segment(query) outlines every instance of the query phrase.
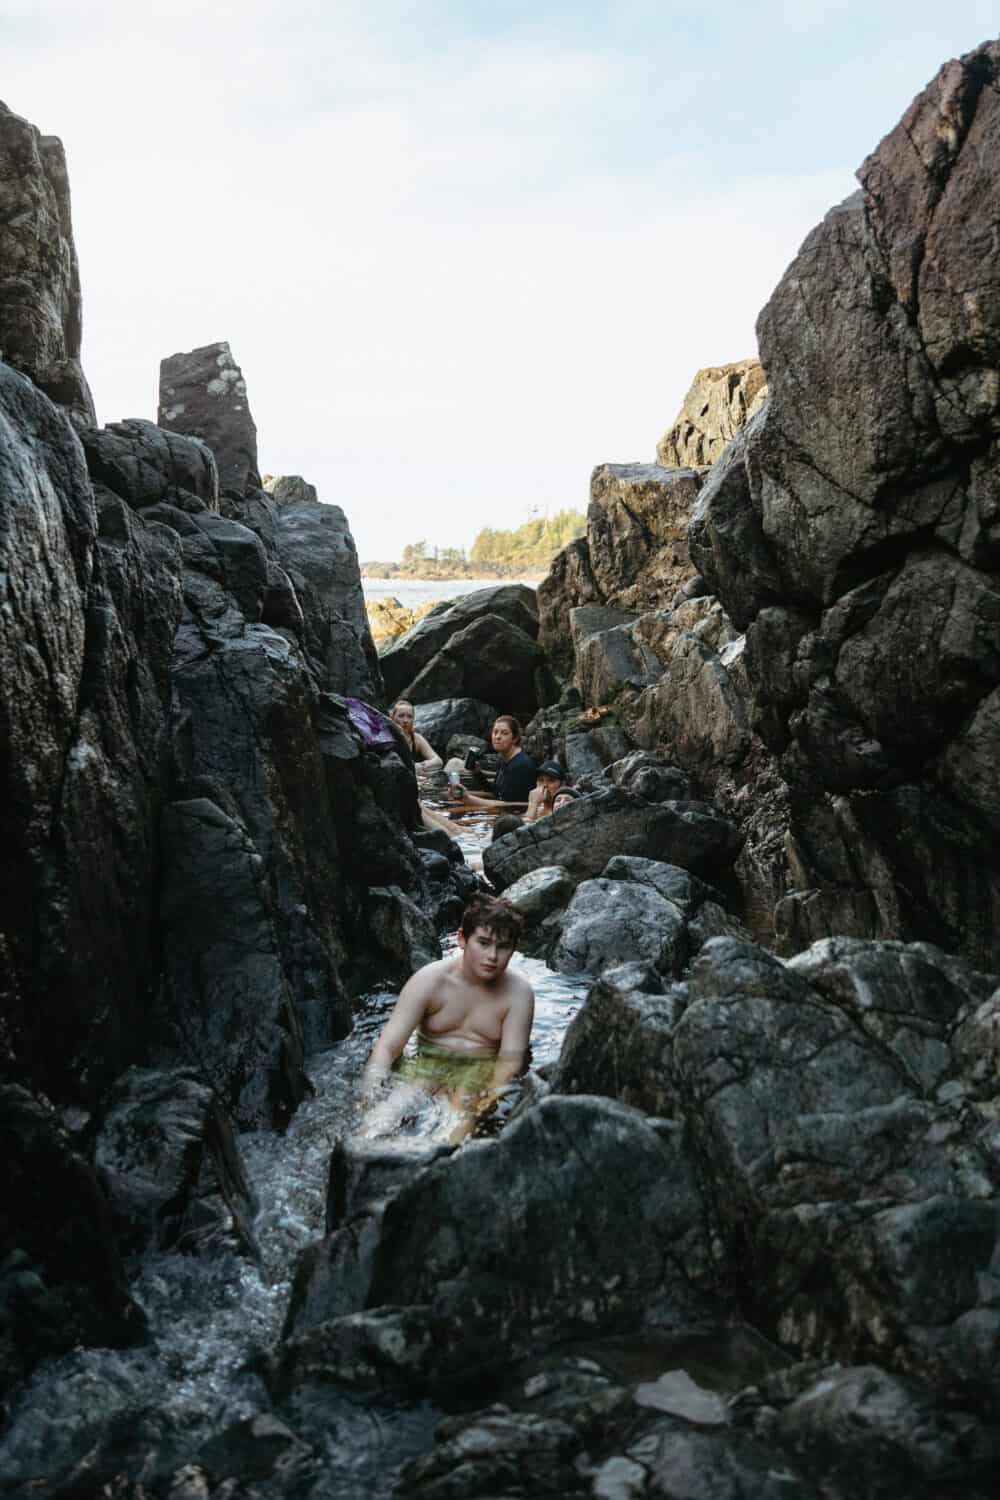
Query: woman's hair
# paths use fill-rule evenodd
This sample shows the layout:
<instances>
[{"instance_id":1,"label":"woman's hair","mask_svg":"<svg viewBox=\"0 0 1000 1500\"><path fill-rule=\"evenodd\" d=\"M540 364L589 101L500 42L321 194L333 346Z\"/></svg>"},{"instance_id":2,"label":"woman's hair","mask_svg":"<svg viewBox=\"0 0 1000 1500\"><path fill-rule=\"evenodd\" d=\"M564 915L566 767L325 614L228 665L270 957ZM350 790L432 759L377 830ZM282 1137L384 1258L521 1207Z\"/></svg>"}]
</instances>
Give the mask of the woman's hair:
<instances>
[{"instance_id":1,"label":"woman's hair","mask_svg":"<svg viewBox=\"0 0 1000 1500\"><path fill-rule=\"evenodd\" d=\"M479 928L494 936L502 946L516 947L523 927L523 918L507 904L487 894L477 894L470 900L464 912L460 926L461 933L467 940Z\"/></svg>"},{"instance_id":2,"label":"woman's hair","mask_svg":"<svg viewBox=\"0 0 1000 1500\"><path fill-rule=\"evenodd\" d=\"M400 698L392 705L390 711L390 718L394 719L396 711L400 706L405 706L413 710L414 706L411 701Z\"/></svg>"},{"instance_id":3,"label":"woman's hair","mask_svg":"<svg viewBox=\"0 0 1000 1500\"><path fill-rule=\"evenodd\" d=\"M508 725L511 731L514 742L520 744L523 732L522 727L518 719L512 715L506 714L501 714L494 721L493 727L500 723L504 723Z\"/></svg>"}]
</instances>

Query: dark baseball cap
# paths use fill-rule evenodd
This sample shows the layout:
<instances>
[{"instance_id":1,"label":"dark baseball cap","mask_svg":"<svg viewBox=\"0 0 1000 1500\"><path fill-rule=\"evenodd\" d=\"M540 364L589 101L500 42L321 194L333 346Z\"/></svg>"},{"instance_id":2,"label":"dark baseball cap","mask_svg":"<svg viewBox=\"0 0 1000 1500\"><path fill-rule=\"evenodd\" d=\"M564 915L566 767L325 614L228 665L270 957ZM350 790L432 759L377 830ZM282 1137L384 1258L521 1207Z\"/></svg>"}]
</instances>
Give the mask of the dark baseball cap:
<instances>
[{"instance_id":1,"label":"dark baseball cap","mask_svg":"<svg viewBox=\"0 0 1000 1500\"><path fill-rule=\"evenodd\" d=\"M562 782L565 778L565 772L558 762L553 760L549 760L542 763L538 769L537 775L555 778Z\"/></svg>"}]
</instances>

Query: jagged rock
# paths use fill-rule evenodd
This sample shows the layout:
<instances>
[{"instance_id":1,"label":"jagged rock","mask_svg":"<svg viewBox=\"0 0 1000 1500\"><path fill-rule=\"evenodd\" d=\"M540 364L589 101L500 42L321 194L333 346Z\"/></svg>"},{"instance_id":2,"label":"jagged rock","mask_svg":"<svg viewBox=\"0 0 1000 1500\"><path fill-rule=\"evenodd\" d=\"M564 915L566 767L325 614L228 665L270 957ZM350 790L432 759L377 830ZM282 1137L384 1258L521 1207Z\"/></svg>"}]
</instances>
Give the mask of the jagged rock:
<instances>
[{"instance_id":1,"label":"jagged rock","mask_svg":"<svg viewBox=\"0 0 1000 1500\"><path fill-rule=\"evenodd\" d=\"M367 613L373 641L382 645L401 636L428 613L438 601L429 601L416 607L405 607L394 597L366 600Z\"/></svg>"},{"instance_id":2,"label":"jagged rock","mask_svg":"<svg viewBox=\"0 0 1000 1500\"><path fill-rule=\"evenodd\" d=\"M765 373L759 359L747 359L718 367L708 367L697 372L674 423L657 445L657 463L669 467L699 467L714 464L729 442L749 421L766 399L767 390Z\"/></svg>"},{"instance_id":3,"label":"jagged rock","mask_svg":"<svg viewBox=\"0 0 1000 1500\"><path fill-rule=\"evenodd\" d=\"M741 636L718 651L698 634L683 629L681 621L653 650L663 667L659 676L630 707L631 732L637 744L646 748L663 747L709 788L713 787L723 769L742 765L752 746L748 706L749 693L741 667L745 643ZM647 616L633 627L637 638Z\"/></svg>"},{"instance_id":4,"label":"jagged rock","mask_svg":"<svg viewBox=\"0 0 1000 1500\"><path fill-rule=\"evenodd\" d=\"M538 617L533 590L522 584L501 584L437 604L420 622L383 652L379 661L389 700L409 695L409 685L414 682L437 654L460 632L484 617L495 616L534 641L538 634ZM467 692L424 693L421 702L449 696L478 696L486 680L480 680Z\"/></svg>"},{"instance_id":5,"label":"jagged rock","mask_svg":"<svg viewBox=\"0 0 1000 1500\"><path fill-rule=\"evenodd\" d=\"M662 670L656 654L636 639L634 631L635 617L620 611L592 606L570 611L570 625L576 661L576 682L584 702L590 705L606 705L628 689L641 690L657 680Z\"/></svg>"},{"instance_id":6,"label":"jagged rock","mask_svg":"<svg viewBox=\"0 0 1000 1500\"><path fill-rule=\"evenodd\" d=\"M356 1214L394 1193L420 1170L452 1154L456 1148L450 1143L399 1138L390 1141L358 1137L338 1139L331 1154L326 1204L325 1228L328 1235L343 1225Z\"/></svg>"},{"instance_id":7,"label":"jagged rock","mask_svg":"<svg viewBox=\"0 0 1000 1500\"><path fill-rule=\"evenodd\" d=\"M63 145L57 137L44 135L0 102L0 358L29 377L54 403L67 409L74 423L91 426L96 422L92 397L80 363L82 315L78 262L72 233L69 186Z\"/></svg>"},{"instance_id":8,"label":"jagged rock","mask_svg":"<svg viewBox=\"0 0 1000 1500\"><path fill-rule=\"evenodd\" d=\"M368 929L379 950L383 962L402 983L419 968L441 957L441 947L436 935L434 925L421 909L400 889L392 886L383 888L372 886L368 893Z\"/></svg>"},{"instance_id":9,"label":"jagged rock","mask_svg":"<svg viewBox=\"0 0 1000 1500\"><path fill-rule=\"evenodd\" d=\"M509 886L504 893L505 902L521 915L528 924L536 924L565 905L573 894L574 882L561 866L545 866L531 871Z\"/></svg>"},{"instance_id":10,"label":"jagged rock","mask_svg":"<svg viewBox=\"0 0 1000 1500\"><path fill-rule=\"evenodd\" d=\"M111 1210L93 1167L77 1153L51 1105L17 1085L1 1085L0 1090L0 1139L5 1165L5 1184L0 1215L0 1371L6 1391L42 1358L67 1351L82 1342L121 1347L140 1342L145 1336L145 1318L128 1293L125 1271L116 1247Z\"/></svg>"},{"instance_id":11,"label":"jagged rock","mask_svg":"<svg viewBox=\"0 0 1000 1500\"><path fill-rule=\"evenodd\" d=\"M507 710L528 718L539 704L538 676L543 666L543 653L532 636L496 615L486 613L454 634L399 695L415 703L473 696L478 692L488 692L491 700L509 706Z\"/></svg>"},{"instance_id":12,"label":"jagged rock","mask_svg":"<svg viewBox=\"0 0 1000 1500\"><path fill-rule=\"evenodd\" d=\"M536 592L539 626L538 639L554 672L564 681L572 677L574 670L574 658L569 631L570 610L584 605L601 602L601 593L592 573L588 539L583 537L573 541L552 560L548 574L539 584Z\"/></svg>"},{"instance_id":13,"label":"jagged rock","mask_svg":"<svg viewBox=\"0 0 1000 1500\"><path fill-rule=\"evenodd\" d=\"M716 1210L753 1306L782 1343L807 1355L853 1360L871 1359L943 1389L964 1391L973 1404L996 1403L1000 1390L994 1347L1000 1328L988 1270L1000 1250L1000 1166L992 1117L998 1085L991 1080L989 1107L973 1103L949 1041L988 998L997 981L928 946L827 939L787 964L747 944L725 937L710 942L693 965L687 1006L673 1031L673 1080L709 1167Z\"/></svg>"},{"instance_id":14,"label":"jagged rock","mask_svg":"<svg viewBox=\"0 0 1000 1500\"><path fill-rule=\"evenodd\" d=\"M215 456L220 491L240 496L262 485L258 469L256 428L249 407L245 380L227 342L219 342L167 357L161 361L157 426L202 440Z\"/></svg>"},{"instance_id":15,"label":"jagged rock","mask_svg":"<svg viewBox=\"0 0 1000 1500\"><path fill-rule=\"evenodd\" d=\"M688 957L684 919L678 907L651 888L640 884L599 878L585 881L578 886L561 921L559 938L552 955L552 966L562 972L595 974L629 960L648 963L663 975L680 974Z\"/></svg>"},{"instance_id":16,"label":"jagged rock","mask_svg":"<svg viewBox=\"0 0 1000 1500\"><path fill-rule=\"evenodd\" d=\"M133 1251L150 1247L203 1252L221 1248L256 1254L252 1225L255 1206L231 1123L214 1094L191 1071L131 1068L114 1084L104 1113L95 1147L95 1164L102 1173L116 1218L119 1241Z\"/></svg>"},{"instance_id":17,"label":"jagged rock","mask_svg":"<svg viewBox=\"0 0 1000 1500\"><path fill-rule=\"evenodd\" d=\"M666 1121L652 1123L612 1100L547 1098L522 1117L495 1142L484 1142L422 1170L385 1203L353 1219L343 1230L305 1252L298 1267L278 1363L278 1384L288 1386L319 1376L363 1384L460 1382L471 1373L504 1364L555 1338L628 1326L680 1326L703 1313L712 1274L696 1177L681 1128ZM519 1204L517 1213L496 1214L497 1201ZM595 1178L603 1184L599 1195L591 1191Z\"/></svg>"},{"instance_id":18,"label":"jagged rock","mask_svg":"<svg viewBox=\"0 0 1000 1500\"><path fill-rule=\"evenodd\" d=\"M422 703L415 706L415 729L426 738L433 748L444 758L454 735L471 736L480 739L488 735L499 710L477 698L457 698Z\"/></svg>"},{"instance_id":19,"label":"jagged rock","mask_svg":"<svg viewBox=\"0 0 1000 1500\"><path fill-rule=\"evenodd\" d=\"M576 882L598 876L613 855L623 853L663 860L703 874L721 873L731 865L741 845L737 830L707 805L693 801L667 801L653 804L617 786L578 799L555 815L512 832L488 845L483 854L484 872L495 888L502 890L531 871L549 865L562 865Z\"/></svg>"},{"instance_id":20,"label":"jagged rock","mask_svg":"<svg viewBox=\"0 0 1000 1500\"><path fill-rule=\"evenodd\" d=\"M132 419L102 428L85 428L80 432L92 481L111 491L137 510L159 505L168 505L181 512L218 509L218 478L212 449L196 438L169 432L145 420Z\"/></svg>"},{"instance_id":21,"label":"jagged rock","mask_svg":"<svg viewBox=\"0 0 1000 1500\"><path fill-rule=\"evenodd\" d=\"M995 372L991 330L1000 325L992 257L971 256L970 245L989 242L1000 189L992 148L1000 132L1000 44L992 42L942 69L860 169L862 190L833 210L808 238L759 319L758 335L770 393L768 403L732 446L701 494L691 534L692 554L739 629L748 627L747 676L756 699L751 718L776 754L790 789L791 889L782 914L782 936L793 945L834 924L857 935L927 937L989 966L1000 961L995 912L1000 902L1000 859L989 827L994 796L983 768L995 757L990 699L1000 684L995 463L1000 424L991 395Z\"/></svg>"},{"instance_id":22,"label":"jagged rock","mask_svg":"<svg viewBox=\"0 0 1000 1500\"><path fill-rule=\"evenodd\" d=\"M701 476L691 469L665 468L655 465L605 465L598 466L592 473L587 535L591 572L604 603L632 609L638 603L646 607L669 604L677 590L693 573L687 539L689 519L701 484Z\"/></svg>"},{"instance_id":23,"label":"jagged rock","mask_svg":"<svg viewBox=\"0 0 1000 1500\"><path fill-rule=\"evenodd\" d=\"M0 572L5 580L5 607L0 616L0 778L7 815L0 887L0 920L18 997L7 1017L17 1079L39 1085L56 1098L94 1101L107 1083L140 1054L148 1033L148 991L154 980L157 828L166 790L170 655L180 612L180 548L175 534L160 525L146 525L110 492L95 505L80 445L62 414L22 375L0 365Z\"/></svg>"}]
</instances>

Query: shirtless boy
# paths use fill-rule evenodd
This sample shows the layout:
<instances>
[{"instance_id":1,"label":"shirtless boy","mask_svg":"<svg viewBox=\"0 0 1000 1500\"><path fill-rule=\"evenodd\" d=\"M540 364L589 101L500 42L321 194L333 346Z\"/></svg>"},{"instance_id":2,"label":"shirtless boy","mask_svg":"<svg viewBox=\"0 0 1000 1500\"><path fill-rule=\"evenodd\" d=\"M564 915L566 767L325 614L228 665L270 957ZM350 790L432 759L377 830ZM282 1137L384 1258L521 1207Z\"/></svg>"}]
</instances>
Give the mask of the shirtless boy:
<instances>
[{"instance_id":1,"label":"shirtless boy","mask_svg":"<svg viewBox=\"0 0 1000 1500\"><path fill-rule=\"evenodd\" d=\"M463 1117L449 1139L463 1139L525 1066L534 1010L534 993L524 976L507 970L520 932L521 918L510 908L492 897L479 895L466 907L458 935L458 953L420 968L405 985L371 1053L363 1079L364 1097L371 1102L393 1074L431 1095L446 1095ZM379 1135L393 1124L394 1111L379 1110L375 1123ZM415 1030L419 1041L416 1055L402 1058L403 1050Z\"/></svg>"}]
</instances>

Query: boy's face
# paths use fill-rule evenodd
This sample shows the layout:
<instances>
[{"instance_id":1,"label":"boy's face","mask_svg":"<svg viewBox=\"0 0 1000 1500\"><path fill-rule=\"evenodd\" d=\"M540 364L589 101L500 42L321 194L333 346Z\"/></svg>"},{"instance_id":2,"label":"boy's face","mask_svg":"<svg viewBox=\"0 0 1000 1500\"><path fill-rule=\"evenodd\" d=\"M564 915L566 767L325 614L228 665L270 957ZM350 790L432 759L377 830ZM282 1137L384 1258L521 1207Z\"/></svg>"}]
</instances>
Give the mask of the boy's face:
<instances>
[{"instance_id":1,"label":"boy's face","mask_svg":"<svg viewBox=\"0 0 1000 1500\"><path fill-rule=\"evenodd\" d=\"M462 969L468 976L487 983L500 977L506 970L514 951L513 946L501 942L494 932L478 925L467 938L460 930L457 941L463 956Z\"/></svg>"},{"instance_id":2,"label":"boy's face","mask_svg":"<svg viewBox=\"0 0 1000 1500\"><path fill-rule=\"evenodd\" d=\"M562 784L560 778L545 774L541 774L537 779L537 783L543 790L545 804L551 804L559 788Z\"/></svg>"}]
</instances>

